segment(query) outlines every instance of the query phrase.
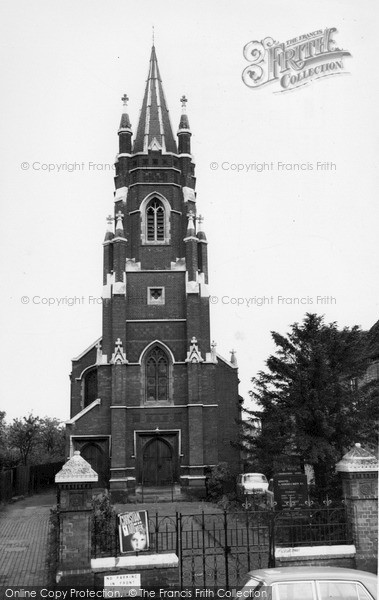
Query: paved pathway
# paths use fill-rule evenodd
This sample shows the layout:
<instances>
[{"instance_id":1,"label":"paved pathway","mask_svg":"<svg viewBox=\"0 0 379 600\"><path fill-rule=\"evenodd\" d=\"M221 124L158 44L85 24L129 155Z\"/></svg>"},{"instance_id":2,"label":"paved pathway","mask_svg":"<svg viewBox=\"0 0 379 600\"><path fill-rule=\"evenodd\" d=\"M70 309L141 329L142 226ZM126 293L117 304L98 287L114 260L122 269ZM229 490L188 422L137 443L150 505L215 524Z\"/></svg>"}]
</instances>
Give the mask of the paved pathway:
<instances>
[{"instance_id":1,"label":"paved pathway","mask_svg":"<svg viewBox=\"0 0 379 600\"><path fill-rule=\"evenodd\" d=\"M48 572L47 568L49 523L50 509L56 503L56 495L52 493L36 495L6 506L0 512L0 586L42 586L48 584Z\"/></svg>"}]
</instances>

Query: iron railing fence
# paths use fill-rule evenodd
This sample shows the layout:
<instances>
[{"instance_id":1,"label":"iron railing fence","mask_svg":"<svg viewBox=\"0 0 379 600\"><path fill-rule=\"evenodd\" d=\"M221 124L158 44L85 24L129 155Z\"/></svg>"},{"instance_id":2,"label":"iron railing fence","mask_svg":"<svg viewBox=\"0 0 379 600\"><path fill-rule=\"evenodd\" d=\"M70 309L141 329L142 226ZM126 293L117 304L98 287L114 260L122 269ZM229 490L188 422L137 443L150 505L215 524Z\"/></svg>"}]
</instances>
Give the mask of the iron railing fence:
<instances>
[{"instance_id":1,"label":"iron railing fence","mask_svg":"<svg viewBox=\"0 0 379 600\"><path fill-rule=\"evenodd\" d=\"M284 547L332 545L348 544L353 542L344 504L335 505L329 502L320 506L290 507L279 511L274 509L254 510L251 506L237 511L200 512L196 514L183 514L178 512L169 516L149 512L149 551L155 553L174 552L179 557L180 577L181 585L205 586L220 585L234 585L248 570L275 566L275 547ZM92 533L92 554L94 558L104 556L120 556L118 521L114 514L108 519L94 518Z\"/></svg>"},{"instance_id":2,"label":"iron railing fence","mask_svg":"<svg viewBox=\"0 0 379 600\"><path fill-rule=\"evenodd\" d=\"M157 511L155 514L149 513L148 521L149 537L149 551L156 552L178 552L178 532L180 531L179 520L179 513L172 516L165 516L159 515ZM105 519L96 515L93 519L92 528L92 557L95 558L107 556L120 556L120 545L118 519L116 515L112 515Z\"/></svg>"},{"instance_id":3,"label":"iron railing fence","mask_svg":"<svg viewBox=\"0 0 379 600\"><path fill-rule=\"evenodd\" d=\"M273 529L275 545L288 547L305 546L336 545L352 543L352 533L344 506L330 506L321 508L317 507L309 508L303 508L296 510L285 509L274 513L274 525Z\"/></svg>"}]
</instances>

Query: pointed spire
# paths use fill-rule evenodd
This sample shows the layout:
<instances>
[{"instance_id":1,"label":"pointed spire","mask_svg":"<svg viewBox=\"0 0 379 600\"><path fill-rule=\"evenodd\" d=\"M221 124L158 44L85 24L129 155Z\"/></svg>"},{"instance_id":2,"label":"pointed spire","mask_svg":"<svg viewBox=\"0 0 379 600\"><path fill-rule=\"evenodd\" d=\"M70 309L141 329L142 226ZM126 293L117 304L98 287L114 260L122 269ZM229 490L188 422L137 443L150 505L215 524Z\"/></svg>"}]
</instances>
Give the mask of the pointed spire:
<instances>
[{"instance_id":1,"label":"pointed spire","mask_svg":"<svg viewBox=\"0 0 379 600\"><path fill-rule=\"evenodd\" d=\"M134 145L133 152L147 152L152 143L155 149L161 148L163 152L170 152L177 153L177 148L170 121L169 114L163 90L162 82L159 71L155 49L153 44L150 59L149 71L135 140Z\"/></svg>"},{"instance_id":2,"label":"pointed spire","mask_svg":"<svg viewBox=\"0 0 379 600\"><path fill-rule=\"evenodd\" d=\"M110 214L107 218L107 228L105 236L104 241L109 241L113 239L114 238L113 227L113 223L114 219Z\"/></svg>"}]
</instances>

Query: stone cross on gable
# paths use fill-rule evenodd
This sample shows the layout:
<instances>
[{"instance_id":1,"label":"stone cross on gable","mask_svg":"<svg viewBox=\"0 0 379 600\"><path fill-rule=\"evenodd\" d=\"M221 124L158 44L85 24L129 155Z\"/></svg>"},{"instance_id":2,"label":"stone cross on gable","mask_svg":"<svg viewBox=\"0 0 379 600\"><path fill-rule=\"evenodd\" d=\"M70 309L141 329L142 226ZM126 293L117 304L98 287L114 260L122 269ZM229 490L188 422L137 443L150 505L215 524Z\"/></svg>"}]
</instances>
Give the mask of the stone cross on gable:
<instances>
[{"instance_id":1,"label":"stone cross on gable","mask_svg":"<svg viewBox=\"0 0 379 600\"><path fill-rule=\"evenodd\" d=\"M213 361L217 361L216 356L216 347L217 345L215 341L213 340L211 344L211 353L212 359Z\"/></svg>"},{"instance_id":2,"label":"stone cross on gable","mask_svg":"<svg viewBox=\"0 0 379 600\"><path fill-rule=\"evenodd\" d=\"M124 217L123 213L119 210L117 214L116 213L116 217L118 221L123 219L123 215Z\"/></svg>"},{"instance_id":3,"label":"stone cross on gable","mask_svg":"<svg viewBox=\"0 0 379 600\"><path fill-rule=\"evenodd\" d=\"M191 344L197 344L197 339L194 335L191 340Z\"/></svg>"},{"instance_id":4,"label":"stone cross on gable","mask_svg":"<svg viewBox=\"0 0 379 600\"><path fill-rule=\"evenodd\" d=\"M114 217L112 215L108 215L106 219L108 224L111 225L114 220Z\"/></svg>"},{"instance_id":5,"label":"stone cross on gable","mask_svg":"<svg viewBox=\"0 0 379 600\"><path fill-rule=\"evenodd\" d=\"M194 211L190 210L187 214L187 216L188 218L193 220L195 216L195 215Z\"/></svg>"},{"instance_id":6,"label":"stone cross on gable","mask_svg":"<svg viewBox=\"0 0 379 600\"><path fill-rule=\"evenodd\" d=\"M122 342L120 338L117 338L117 339L115 343L116 349L120 349L121 345L122 347Z\"/></svg>"},{"instance_id":7,"label":"stone cross on gable","mask_svg":"<svg viewBox=\"0 0 379 600\"><path fill-rule=\"evenodd\" d=\"M102 350L101 341L99 340L95 347L96 347L96 361L97 363L101 363L102 359Z\"/></svg>"},{"instance_id":8,"label":"stone cross on gable","mask_svg":"<svg viewBox=\"0 0 379 600\"><path fill-rule=\"evenodd\" d=\"M200 226L204 220L204 217L201 215L200 214L197 218L197 220L199 224Z\"/></svg>"},{"instance_id":9,"label":"stone cross on gable","mask_svg":"<svg viewBox=\"0 0 379 600\"><path fill-rule=\"evenodd\" d=\"M180 98L182 108L185 110L186 108L186 104L188 101L185 95L182 95L181 100Z\"/></svg>"},{"instance_id":10,"label":"stone cross on gable","mask_svg":"<svg viewBox=\"0 0 379 600\"><path fill-rule=\"evenodd\" d=\"M127 95L125 93L121 99L123 101L123 105L126 107L128 104L129 99Z\"/></svg>"}]
</instances>

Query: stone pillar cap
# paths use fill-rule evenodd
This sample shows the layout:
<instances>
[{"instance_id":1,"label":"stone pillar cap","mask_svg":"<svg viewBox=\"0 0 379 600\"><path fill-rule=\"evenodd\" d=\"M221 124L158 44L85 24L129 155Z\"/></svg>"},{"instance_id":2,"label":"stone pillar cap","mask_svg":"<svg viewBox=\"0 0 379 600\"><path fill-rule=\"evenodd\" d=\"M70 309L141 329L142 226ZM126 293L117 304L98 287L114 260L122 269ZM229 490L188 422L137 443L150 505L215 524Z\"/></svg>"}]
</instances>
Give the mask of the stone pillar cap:
<instances>
[{"instance_id":1,"label":"stone pillar cap","mask_svg":"<svg viewBox=\"0 0 379 600\"><path fill-rule=\"evenodd\" d=\"M98 482L98 475L92 468L88 462L80 456L80 451L75 451L73 456L65 463L60 471L55 475L55 483L69 483Z\"/></svg>"},{"instance_id":2,"label":"stone pillar cap","mask_svg":"<svg viewBox=\"0 0 379 600\"><path fill-rule=\"evenodd\" d=\"M378 470L379 463L377 458L373 454L362 448L360 443L356 443L352 449L344 455L342 459L336 464L336 468L337 472L374 472Z\"/></svg>"}]
</instances>

